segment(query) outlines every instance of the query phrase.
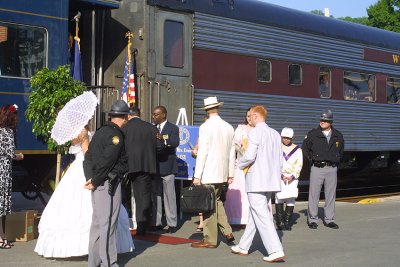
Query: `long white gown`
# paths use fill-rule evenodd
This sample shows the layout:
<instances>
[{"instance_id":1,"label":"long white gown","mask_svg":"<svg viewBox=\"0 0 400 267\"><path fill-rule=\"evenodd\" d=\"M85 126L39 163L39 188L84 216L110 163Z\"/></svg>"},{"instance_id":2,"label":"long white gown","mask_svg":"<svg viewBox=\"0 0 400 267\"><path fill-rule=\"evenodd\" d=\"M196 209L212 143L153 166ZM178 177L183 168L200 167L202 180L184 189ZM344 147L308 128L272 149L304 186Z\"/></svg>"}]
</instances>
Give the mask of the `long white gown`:
<instances>
[{"instance_id":1,"label":"long white gown","mask_svg":"<svg viewBox=\"0 0 400 267\"><path fill-rule=\"evenodd\" d=\"M70 148L70 153L75 155L75 159L69 167L53 194L41 216L38 228L39 232L39 237L34 251L40 255L47 258L61 258L88 255L89 235L92 217L92 213L91 192L83 187L86 180L83 171L83 165L84 155L79 146L74 146ZM122 253L131 252L134 248L132 237L129 228L129 219L126 209L121 205L118 221L117 230L117 249L118 253Z\"/></svg>"}]
</instances>

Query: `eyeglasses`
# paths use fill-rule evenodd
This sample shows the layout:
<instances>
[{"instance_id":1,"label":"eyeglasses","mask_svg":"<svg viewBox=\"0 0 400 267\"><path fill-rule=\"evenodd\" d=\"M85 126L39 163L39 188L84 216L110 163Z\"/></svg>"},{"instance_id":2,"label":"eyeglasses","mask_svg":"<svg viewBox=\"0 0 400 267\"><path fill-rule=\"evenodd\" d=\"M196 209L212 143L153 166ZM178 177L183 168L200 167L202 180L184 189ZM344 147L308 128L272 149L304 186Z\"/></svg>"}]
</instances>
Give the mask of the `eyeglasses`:
<instances>
[{"instance_id":1,"label":"eyeglasses","mask_svg":"<svg viewBox=\"0 0 400 267\"><path fill-rule=\"evenodd\" d=\"M282 139L292 140L291 139L293 138L286 137L282 137Z\"/></svg>"},{"instance_id":2,"label":"eyeglasses","mask_svg":"<svg viewBox=\"0 0 400 267\"><path fill-rule=\"evenodd\" d=\"M325 123L330 123L331 125L332 121L326 120L320 120L320 122Z\"/></svg>"}]
</instances>

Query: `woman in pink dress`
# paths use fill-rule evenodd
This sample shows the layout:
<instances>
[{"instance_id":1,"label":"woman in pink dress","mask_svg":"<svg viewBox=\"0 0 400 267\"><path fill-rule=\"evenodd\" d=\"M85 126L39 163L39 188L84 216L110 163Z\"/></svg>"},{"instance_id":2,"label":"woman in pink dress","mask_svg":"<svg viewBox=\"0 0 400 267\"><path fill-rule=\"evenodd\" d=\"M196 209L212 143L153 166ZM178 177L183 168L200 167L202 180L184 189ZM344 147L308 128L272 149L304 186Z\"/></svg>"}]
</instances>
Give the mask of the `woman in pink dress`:
<instances>
[{"instance_id":1,"label":"woman in pink dress","mask_svg":"<svg viewBox=\"0 0 400 267\"><path fill-rule=\"evenodd\" d=\"M239 124L235 131L234 137L234 141L236 149L236 153L237 157L233 182L229 186L226 196L226 200L224 204L225 209L229 224L234 224L243 225L247 224L249 212L249 205L245 188L245 176L246 170L240 170L237 166L237 161L241 158L245 151L247 146L247 139L249 131L253 128L250 122L250 109L248 109L246 114L246 118L243 124Z\"/></svg>"}]
</instances>

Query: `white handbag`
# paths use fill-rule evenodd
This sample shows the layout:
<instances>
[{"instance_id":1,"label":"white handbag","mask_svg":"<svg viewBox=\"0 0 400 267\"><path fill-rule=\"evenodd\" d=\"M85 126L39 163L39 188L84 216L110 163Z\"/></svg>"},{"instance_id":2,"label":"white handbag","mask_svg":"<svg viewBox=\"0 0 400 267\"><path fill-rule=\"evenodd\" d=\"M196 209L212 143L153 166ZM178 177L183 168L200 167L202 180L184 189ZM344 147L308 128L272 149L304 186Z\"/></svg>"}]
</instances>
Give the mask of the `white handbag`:
<instances>
[{"instance_id":1,"label":"white handbag","mask_svg":"<svg viewBox=\"0 0 400 267\"><path fill-rule=\"evenodd\" d=\"M282 191L277 193L276 194L277 198L279 199L296 198L298 197L298 189L296 184L289 184L286 180L286 184L282 187Z\"/></svg>"}]
</instances>

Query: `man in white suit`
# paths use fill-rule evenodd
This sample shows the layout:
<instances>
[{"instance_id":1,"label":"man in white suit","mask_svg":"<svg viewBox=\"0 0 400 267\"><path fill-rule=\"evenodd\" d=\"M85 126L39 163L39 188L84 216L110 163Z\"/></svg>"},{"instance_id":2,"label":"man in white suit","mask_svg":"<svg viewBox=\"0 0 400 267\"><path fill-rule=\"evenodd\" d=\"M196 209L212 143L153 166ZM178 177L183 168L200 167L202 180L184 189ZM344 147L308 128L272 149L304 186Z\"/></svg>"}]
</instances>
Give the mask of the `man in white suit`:
<instances>
[{"instance_id":1,"label":"man in white suit","mask_svg":"<svg viewBox=\"0 0 400 267\"><path fill-rule=\"evenodd\" d=\"M199 142L193 184L196 185L204 184L214 188L216 199L215 208L213 212L203 214L204 218L203 241L192 243L191 247L200 248L216 248L218 239L218 224L222 232L228 242L233 242L234 238L232 233L232 229L229 225L222 201L220 199L222 188L224 182L232 183L234 171L235 151L235 147L233 141L234 130L232 126L221 118L218 114L219 108L224 102L218 102L217 97L209 97L204 100L204 110L206 110L210 118L200 126L199 133Z\"/></svg>"},{"instance_id":2,"label":"man in white suit","mask_svg":"<svg viewBox=\"0 0 400 267\"><path fill-rule=\"evenodd\" d=\"M243 235L238 245L231 247L231 252L235 254L248 255L248 251L252 243L256 230L258 230L265 248L269 255L263 258L264 261L271 262L283 261L284 257L283 248L275 228L268 204L271 198L272 192L277 192L281 191L281 174L282 158L281 137L277 131L269 127L266 123L267 111L263 106L255 106L250 109L251 123L256 127L249 132L248 141L248 146L245 153L238 163L238 167L241 169L249 168L246 177L246 190L250 206L250 213L247 225Z\"/></svg>"}]
</instances>

